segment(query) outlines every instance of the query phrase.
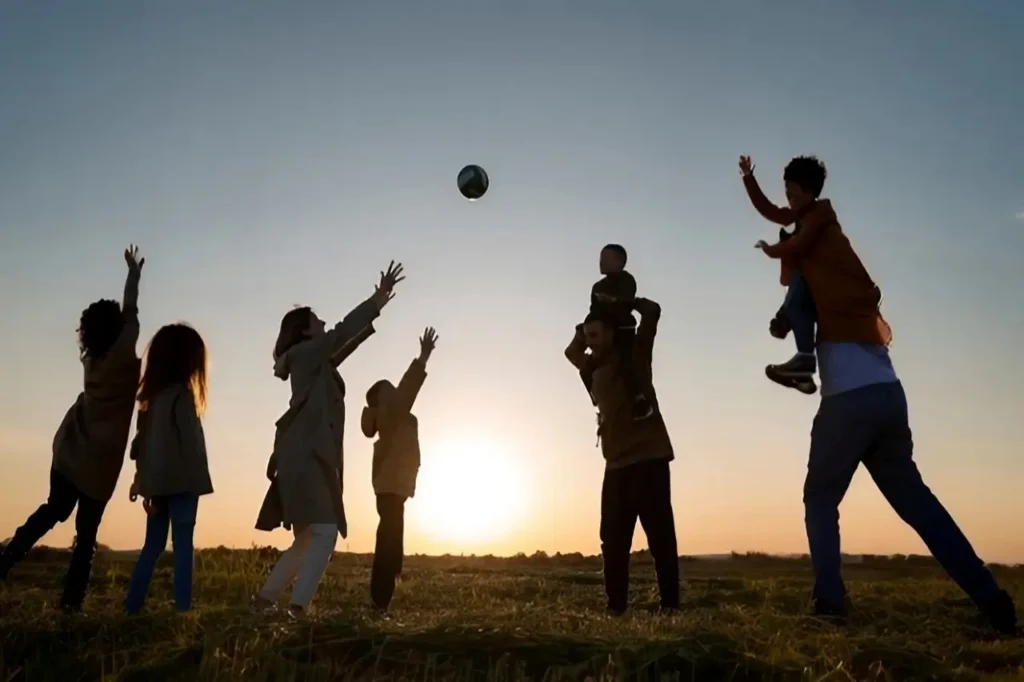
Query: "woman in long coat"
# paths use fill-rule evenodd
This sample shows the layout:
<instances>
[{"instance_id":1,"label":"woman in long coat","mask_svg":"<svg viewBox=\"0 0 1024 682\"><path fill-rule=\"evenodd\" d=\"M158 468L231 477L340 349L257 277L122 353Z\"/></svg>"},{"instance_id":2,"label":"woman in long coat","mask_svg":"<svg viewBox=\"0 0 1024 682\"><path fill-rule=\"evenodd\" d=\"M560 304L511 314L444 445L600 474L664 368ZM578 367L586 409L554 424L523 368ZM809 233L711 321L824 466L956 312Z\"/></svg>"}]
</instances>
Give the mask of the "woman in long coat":
<instances>
[{"instance_id":1,"label":"woman in long coat","mask_svg":"<svg viewBox=\"0 0 1024 682\"><path fill-rule=\"evenodd\" d=\"M277 421L274 447L267 473L272 483L263 503L256 526L259 530L272 530L279 526L292 529L295 538L291 547L281 556L257 598L258 606L265 607L276 605L281 593L292 581L297 579L291 598L290 611L299 614L309 606L334 550L338 535L347 536L347 525L342 498L343 484L343 454L345 386L336 366L373 332L372 323L393 296L393 287L402 280L402 265L393 263L383 272L373 295L354 309L331 330L308 308L298 308L285 315L275 348L275 376L290 381L292 394L288 411Z\"/></svg>"}]
</instances>

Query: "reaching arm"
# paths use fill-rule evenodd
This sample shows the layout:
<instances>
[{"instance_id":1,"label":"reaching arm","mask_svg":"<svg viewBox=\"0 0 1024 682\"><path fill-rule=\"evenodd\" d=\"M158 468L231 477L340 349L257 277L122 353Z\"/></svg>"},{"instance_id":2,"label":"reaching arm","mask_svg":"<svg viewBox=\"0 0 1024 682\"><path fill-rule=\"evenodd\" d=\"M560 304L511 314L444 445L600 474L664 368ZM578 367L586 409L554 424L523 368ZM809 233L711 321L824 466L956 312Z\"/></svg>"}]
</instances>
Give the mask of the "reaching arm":
<instances>
[{"instance_id":1,"label":"reaching arm","mask_svg":"<svg viewBox=\"0 0 1024 682\"><path fill-rule=\"evenodd\" d=\"M569 362L579 370L585 370L589 364L589 357L586 351L586 344L583 336L582 325L577 325L575 334L573 339L564 351L565 356Z\"/></svg>"},{"instance_id":2,"label":"reaching arm","mask_svg":"<svg viewBox=\"0 0 1024 682\"><path fill-rule=\"evenodd\" d=\"M651 300L643 298L636 298L635 307L641 318L637 329L635 343L635 351L639 360L643 363L649 365L653 357L653 347L661 312L661 308L659 304Z\"/></svg>"},{"instance_id":3,"label":"reaching arm","mask_svg":"<svg viewBox=\"0 0 1024 682\"><path fill-rule=\"evenodd\" d=\"M796 218L794 211L788 208L776 206L765 196L752 172L743 176L743 183L752 204L762 217L772 222L785 226L792 224Z\"/></svg>"},{"instance_id":4,"label":"reaching arm","mask_svg":"<svg viewBox=\"0 0 1024 682\"><path fill-rule=\"evenodd\" d=\"M331 361L334 367L338 367L346 359L366 340L376 332L372 323L364 328L337 352L332 357Z\"/></svg>"},{"instance_id":5,"label":"reaching arm","mask_svg":"<svg viewBox=\"0 0 1024 682\"><path fill-rule=\"evenodd\" d=\"M420 358L416 358L412 362L400 381L395 392L395 412L400 413L410 412L427 376L424 363Z\"/></svg>"},{"instance_id":6,"label":"reaching arm","mask_svg":"<svg viewBox=\"0 0 1024 682\"><path fill-rule=\"evenodd\" d=\"M796 262L803 258L813 247L830 226L836 224L835 215L826 200L813 203L802 212L800 228L792 236L775 244L763 247L765 254L774 259L782 259L787 262Z\"/></svg>"}]
</instances>

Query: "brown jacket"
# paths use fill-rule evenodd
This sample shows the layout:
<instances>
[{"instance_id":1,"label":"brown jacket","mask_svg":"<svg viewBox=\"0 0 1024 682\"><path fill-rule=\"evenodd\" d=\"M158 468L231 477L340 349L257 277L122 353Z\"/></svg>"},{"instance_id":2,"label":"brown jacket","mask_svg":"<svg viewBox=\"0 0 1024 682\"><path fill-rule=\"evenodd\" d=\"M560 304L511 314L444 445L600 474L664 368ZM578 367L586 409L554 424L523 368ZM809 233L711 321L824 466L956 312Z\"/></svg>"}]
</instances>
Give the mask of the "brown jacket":
<instances>
[{"instance_id":1,"label":"brown jacket","mask_svg":"<svg viewBox=\"0 0 1024 682\"><path fill-rule=\"evenodd\" d=\"M81 493L94 500L107 501L113 495L123 464L138 388L141 363L136 351L139 329L137 302L139 277L128 274L123 301L124 326L118 338L105 356L99 359L84 356L84 390L67 412L54 437L52 467L72 482Z\"/></svg>"},{"instance_id":2,"label":"brown jacket","mask_svg":"<svg viewBox=\"0 0 1024 682\"><path fill-rule=\"evenodd\" d=\"M657 303L637 299L637 309L641 317L634 342L633 368L646 388L645 393L655 405L655 414L647 419L634 420L632 406L634 397L627 388L617 353L612 351L599 360L587 354L583 340L577 336L566 350L566 357L583 372L592 372L592 391L599 413L599 432L600 442L607 469L620 468L648 460L661 459L674 460L674 452L664 420L660 412L653 384L652 363L654 342L661 311Z\"/></svg>"},{"instance_id":3,"label":"brown jacket","mask_svg":"<svg viewBox=\"0 0 1024 682\"><path fill-rule=\"evenodd\" d=\"M322 336L301 342L275 361L275 376L290 380L292 396L287 412L277 421L273 453L267 470L272 482L259 513L255 528L268 531L280 526L288 528L316 523L336 523L342 537L347 537L347 524L343 502L343 451L345 408L345 385L336 367L358 344L372 333L372 323L379 315L379 308L371 299L358 306L333 328Z\"/></svg>"},{"instance_id":4,"label":"brown jacket","mask_svg":"<svg viewBox=\"0 0 1024 682\"><path fill-rule=\"evenodd\" d=\"M375 495L390 494L410 498L414 496L417 476L420 465L420 451L418 439L418 420L411 410L426 377L425 364L417 358L413 360L396 389L391 400L374 408L364 407L361 420L363 432L371 438L374 428L380 433L374 445L372 464L372 482Z\"/></svg>"},{"instance_id":5,"label":"brown jacket","mask_svg":"<svg viewBox=\"0 0 1024 682\"><path fill-rule=\"evenodd\" d=\"M767 219L783 226L798 222L798 228L791 238L769 246L764 250L768 256L781 261L781 283L788 286L790 270L800 269L815 302L818 318L818 339L829 342L849 342L888 345L892 339L891 329L880 312L881 292L866 270L840 226L830 201L826 199L816 201L798 215L791 209L776 206L765 197L753 175L746 175L743 181L753 206Z\"/></svg>"},{"instance_id":6,"label":"brown jacket","mask_svg":"<svg viewBox=\"0 0 1024 682\"><path fill-rule=\"evenodd\" d=\"M201 496L213 493L203 427L195 406L194 398L189 385L177 384L163 389L152 400L145 410L140 410L137 421L137 432L132 444L130 456L136 462L138 493L147 498L180 494Z\"/></svg>"}]
</instances>

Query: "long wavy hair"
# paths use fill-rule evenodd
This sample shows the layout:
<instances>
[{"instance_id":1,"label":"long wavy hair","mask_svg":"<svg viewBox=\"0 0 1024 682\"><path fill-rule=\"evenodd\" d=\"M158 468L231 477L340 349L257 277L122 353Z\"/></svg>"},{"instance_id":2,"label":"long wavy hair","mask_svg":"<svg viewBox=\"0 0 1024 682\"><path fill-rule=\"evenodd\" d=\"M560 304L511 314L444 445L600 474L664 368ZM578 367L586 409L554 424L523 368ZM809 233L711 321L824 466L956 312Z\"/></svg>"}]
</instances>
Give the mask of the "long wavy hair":
<instances>
[{"instance_id":1,"label":"long wavy hair","mask_svg":"<svg viewBox=\"0 0 1024 682\"><path fill-rule=\"evenodd\" d=\"M96 360L102 359L117 340L124 326L123 314L119 303L113 300L103 299L90 304L81 314L77 332L81 359L88 357Z\"/></svg>"},{"instance_id":2,"label":"long wavy hair","mask_svg":"<svg viewBox=\"0 0 1024 682\"><path fill-rule=\"evenodd\" d=\"M192 393L197 413L201 415L205 412L207 395L207 350L203 339L195 329L183 322L162 327L154 336L147 347L145 367L140 384L138 398L140 410L146 410L154 397L165 388L177 383L188 384Z\"/></svg>"}]
</instances>

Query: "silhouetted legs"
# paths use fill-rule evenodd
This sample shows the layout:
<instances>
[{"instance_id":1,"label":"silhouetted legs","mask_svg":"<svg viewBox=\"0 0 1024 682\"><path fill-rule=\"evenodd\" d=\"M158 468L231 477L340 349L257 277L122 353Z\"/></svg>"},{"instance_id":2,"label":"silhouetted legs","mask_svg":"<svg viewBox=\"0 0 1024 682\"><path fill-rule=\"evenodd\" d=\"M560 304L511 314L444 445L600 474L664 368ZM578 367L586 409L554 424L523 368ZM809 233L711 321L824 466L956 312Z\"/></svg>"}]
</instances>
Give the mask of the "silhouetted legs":
<instances>
[{"instance_id":1,"label":"silhouetted legs","mask_svg":"<svg viewBox=\"0 0 1024 682\"><path fill-rule=\"evenodd\" d=\"M389 494L377 495L376 504L379 517L370 588L372 601L378 608L385 609L390 605L395 589L397 575L401 574L404 555L404 506L406 499L401 496Z\"/></svg>"},{"instance_id":2,"label":"silhouetted legs","mask_svg":"<svg viewBox=\"0 0 1024 682\"><path fill-rule=\"evenodd\" d=\"M620 614L626 610L628 601L630 551L636 522L638 517L647 536L649 549L654 560L662 609L674 609L679 607L679 565L670 489L670 472L668 460L658 459L606 471L602 488L600 532L604 565L604 575L609 611Z\"/></svg>"}]
</instances>

